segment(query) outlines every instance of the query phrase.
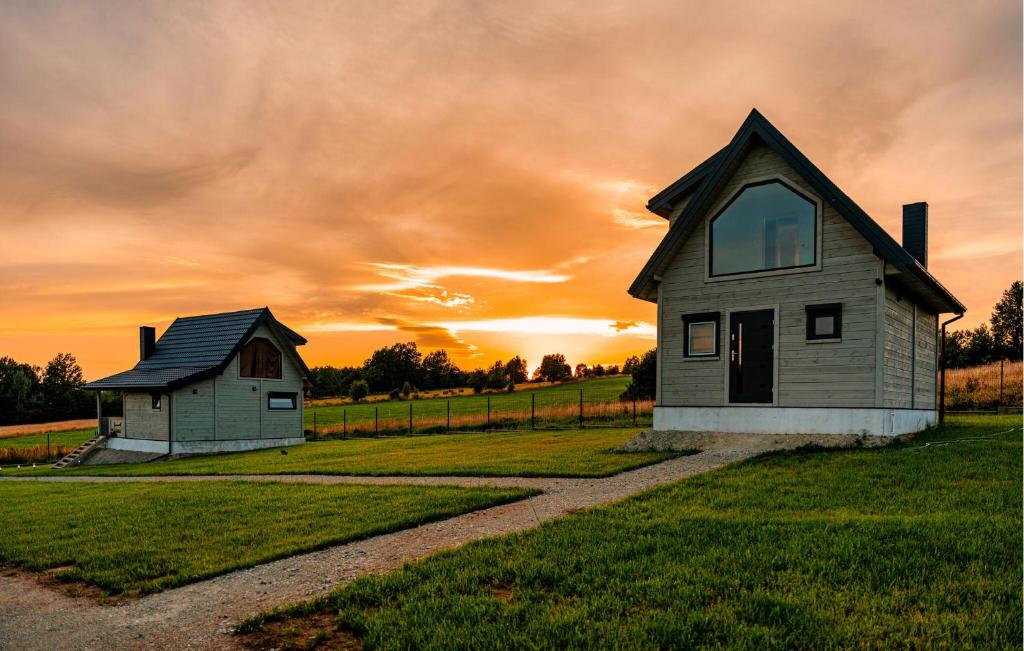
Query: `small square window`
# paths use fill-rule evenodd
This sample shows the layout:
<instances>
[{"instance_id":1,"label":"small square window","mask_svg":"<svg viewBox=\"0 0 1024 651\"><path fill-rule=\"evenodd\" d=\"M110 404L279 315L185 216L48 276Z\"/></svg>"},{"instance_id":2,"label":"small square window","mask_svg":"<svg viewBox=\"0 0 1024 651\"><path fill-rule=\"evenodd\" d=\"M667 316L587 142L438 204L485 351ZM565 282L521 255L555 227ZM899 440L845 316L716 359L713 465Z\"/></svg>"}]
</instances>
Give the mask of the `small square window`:
<instances>
[{"instance_id":1,"label":"small square window","mask_svg":"<svg viewBox=\"0 0 1024 651\"><path fill-rule=\"evenodd\" d=\"M162 395L158 393L153 393L155 394L151 394L151 408L154 410L161 410L162 399Z\"/></svg>"},{"instance_id":2,"label":"small square window","mask_svg":"<svg viewBox=\"0 0 1024 651\"><path fill-rule=\"evenodd\" d=\"M297 407L297 393L270 392L268 395L268 410L295 410Z\"/></svg>"},{"instance_id":3,"label":"small square window","mask_svg":"<svg viewBox=\"0 0 1024 651\"><path fill-rule=\"evenodd\" d=\"M805 307L807 316L806 335L806 340L841 339L842 303L831 303L833 304L810 305Z\"/></svg>"},{"instance_id":4,"label":"small square window","mask_svg":"<svg viewBox=\"0 0 1024 651\"><path fill-rule=\"evenodd\" d=\"M713 357L718 355L718 334L720 317L718 313L702 313L702 314L683 315L685 342L684 357Z\"/></svg>"}]
</instances>

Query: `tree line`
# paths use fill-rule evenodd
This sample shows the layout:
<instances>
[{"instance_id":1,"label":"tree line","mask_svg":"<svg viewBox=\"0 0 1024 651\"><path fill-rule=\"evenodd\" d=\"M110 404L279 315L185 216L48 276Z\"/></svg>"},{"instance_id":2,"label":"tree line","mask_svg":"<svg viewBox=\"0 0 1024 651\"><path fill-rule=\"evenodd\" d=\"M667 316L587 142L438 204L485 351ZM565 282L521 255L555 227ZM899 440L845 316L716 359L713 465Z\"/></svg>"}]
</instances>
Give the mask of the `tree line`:
<instances>
[{"instance_id":1,"label":"tree line","mask_svg":"<svg viewBox=\"0 0 1024 651\"><path fill-rule=\"evenodd\" d=\"M407 397L421 390L439 390L468 387L478 393L484 390L511 390L518 384L529 382L558 382L576 378L588 378L632 372L633 365L639 364L639 357L632 356L623 367L579 364L574 369L567 363L564 355L559 353L544 355L539 365L531 374L524 359L517 355L506 361L498 360L488 367L467 371L458 367L445 350L437 350L423 355L414 342L404 342L376 349L361 365L340 367L326 365L312 368L312 397L326 397L347 396L359 401L371 393L388 393L393 397Z\"/></svg>"},{"instance_id":2,"label":"tree line","mask_svg":"<svg viewBox=\"0 0 1024 651\"><path fill-rule=\"evenodd\" d=\"M957 330L947 334L945 345L946 368L962 368L984 364L1005 359L1021 360L1022 348L1022 333L1024 318L1022 311L1022 294L1024 294L1024 284L1019 280L1014 282L1003 293L1001 298L994 307L990 320L972 329Z\"/></svg>"},{"instance_id":3,"label":"tree line","mask_svg":"<svg viewBox=\"0 0 1024 651\"><path fill-rule=\"evenodd\" d=\"M0 425L5 425L87 418L95 416L95 398L91 393L81 388L84 383L83 372L75 357L69 353L59 353L43 367L20 363L8 356L0 357ZM120 399L111 395L104 404L104 412L113 415L120 413L121 405Z\"/></svg>"}]
</instances>

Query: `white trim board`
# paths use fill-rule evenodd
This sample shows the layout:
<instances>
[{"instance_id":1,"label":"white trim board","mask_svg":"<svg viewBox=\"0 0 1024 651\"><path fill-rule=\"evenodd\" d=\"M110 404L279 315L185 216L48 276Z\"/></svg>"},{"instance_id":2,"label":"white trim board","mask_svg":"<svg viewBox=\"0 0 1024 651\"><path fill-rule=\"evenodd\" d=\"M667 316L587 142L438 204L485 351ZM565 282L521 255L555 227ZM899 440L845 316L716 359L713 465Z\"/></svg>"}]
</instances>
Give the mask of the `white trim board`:
<instances>
[{"instance_id":1,"label":"white trim board","mask_svg":"<svg viewBox=\"0 0 1024 651\"><path fill-rule=\"evenodd\" d=\"M206 454L224 452L235 452L298 445L306 442L304 437L261 439L213 440L203 441L175 441L170 444L166 441L117 437L112 437L107 440L106 448L150 453L177 454Z\"/></svg>"},{"instance_id":2,"label":"white trim board","mask_svg":"<svg viewBox=\"0 0 1024 651\"><path fill-rule=\"evenodd\" d=\"M654 431L689 431L767 434L836 434L892 436L919 432L937 423L937 411L920 409L851 408L827 408L759 407L675 407L655 406L654 411Z\"/></svg>"}]
</instances>

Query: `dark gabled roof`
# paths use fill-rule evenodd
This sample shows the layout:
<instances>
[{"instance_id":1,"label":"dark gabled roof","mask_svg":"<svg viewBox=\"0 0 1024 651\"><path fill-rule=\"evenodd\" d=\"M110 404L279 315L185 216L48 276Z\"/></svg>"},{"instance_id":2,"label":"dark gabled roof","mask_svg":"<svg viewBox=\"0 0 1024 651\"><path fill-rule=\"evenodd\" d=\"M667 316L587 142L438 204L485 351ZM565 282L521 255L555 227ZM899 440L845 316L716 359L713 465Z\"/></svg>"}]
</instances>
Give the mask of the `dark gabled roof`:
<instances>
[{"instance_id":1,"label":"dark gabled roof","mask_svg":"<svg viewBox=\"0 0 1024 651\"><path fill-rule=\"evenodd\" d=\"M690 192L694 196L685 207L629 289L629 293L635 297L650 300L654 294L655 276L664 270L675 253L708 209L714 196L728 178L730 169L745 153L753 141L759 141L772 149L826 201L831 205L873 246L875 254L894 267L897 273L896 281L937 312L965 312L965 307L901 246L830 180L757 110L753 109L728 145L686 175L652 198L648 205L656 214L668 215L674 203Z\"/></svg>"},{"instance_id":2,"label":"dark gabled roof","mask_svg":"<svg viewBox=\"0 0 1024 651\"><path fill-rule=\"evenodd\" d=\"M310 372L294 347L305 343L305 339L276 320L268 307L255 309L217 314L176 318L156 343L153 353L146 359L139 362L133 369L85 384L86 389L132 389L139 390L166 389L170 390L201 379L222 373L236 353L262 323L272 330L285 348L286 354L293 358L306 375Z\"/></svg>"},{"instance_id":3,"label":"dark gabled roof","mask_svg":"<svg viewBox=\"0 0 1024 651\"><path fill-rule=\"evenodd\" d=\"M674 205L681 199L692 192L706 177L708 172L724 153L727 148L722 148L683 176L650 199L647 204L647 209L654 213L666 218L670 215Z\"/></svg>"}]
</instances>

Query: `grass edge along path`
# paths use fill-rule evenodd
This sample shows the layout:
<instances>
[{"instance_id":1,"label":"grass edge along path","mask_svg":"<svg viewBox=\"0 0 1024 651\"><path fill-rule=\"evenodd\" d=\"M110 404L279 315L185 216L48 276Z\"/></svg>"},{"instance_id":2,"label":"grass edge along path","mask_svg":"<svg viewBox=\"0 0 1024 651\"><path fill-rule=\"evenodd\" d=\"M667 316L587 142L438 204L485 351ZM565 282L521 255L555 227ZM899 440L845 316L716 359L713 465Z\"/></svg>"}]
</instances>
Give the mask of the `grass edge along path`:
<instances>
[{"instance_id":1,"label":"grass edge along path","mask_svg":"<svg viewBox=\"0 0 1024 651\"><path fill-rule=\"evenodd\" d=\"M238 481L216 483L156 483L70 484L29 482L0 482L0 518L6 529L0 539L0 563L35 572L53 571L54 580L94 587L106 594L140 595L171 588L294 555L400 530L536 495L538 491L510 488L439 486L402 486L271 484Z\"/></svg>"},{"instance_id":2,"label":"grass edge along path","mask_svg":"<svg viewBox=\"0 0 1024 651\"><path fill-rule=\"evenodd\" d=\"M610 476L689 453L626 453L614 451L640 430L594 429L587 430L483 433L319 441L289 448L191 457L140 464L124 464L104 466L83 466L65 470L40 469L2 470L0 476L51 475L130 476L207 475L304 474L371 476L478 476L567 477L597 478Z\"/></svg>"},{"instance_id":3,"label":"grass edge along path","mask_svg":"<svg viewBox=\"0 0 1024 651\"><path fill-rule=\"evenodd\" d=\"M810 449L770 454L634 496L620 503L555 520L529 532L470 543L384 575L362 577L324 597L271 611L242 622L237 631L248 646L364 645L379 648L626 648L720 646L783 648L929 646L939 640L947 646L1019 647L1021 624L1021 437L1019 416L959 418L908 443L873 449L831 450Z\"/></svg>"}]
</instances>

